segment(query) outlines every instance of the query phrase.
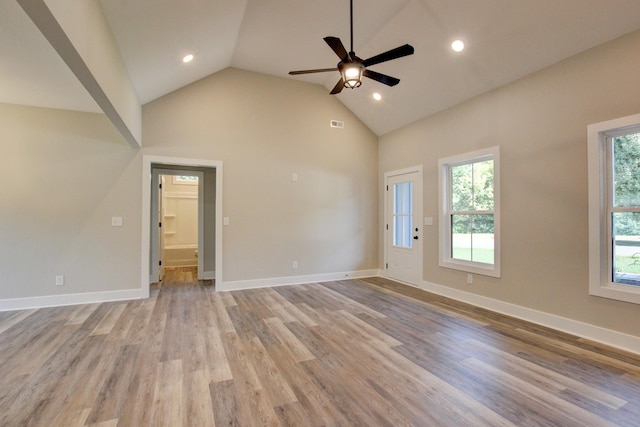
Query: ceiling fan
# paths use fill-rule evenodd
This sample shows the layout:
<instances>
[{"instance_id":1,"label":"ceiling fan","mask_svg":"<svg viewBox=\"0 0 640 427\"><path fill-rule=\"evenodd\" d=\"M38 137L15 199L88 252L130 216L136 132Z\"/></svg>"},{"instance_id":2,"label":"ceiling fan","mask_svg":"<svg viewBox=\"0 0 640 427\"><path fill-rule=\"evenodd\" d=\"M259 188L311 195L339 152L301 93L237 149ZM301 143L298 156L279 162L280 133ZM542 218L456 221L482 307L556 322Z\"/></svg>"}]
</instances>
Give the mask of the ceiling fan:
<instances>
[{"instance_id":1,"label":"ceiling fan","mask_svg":"<svg viewBox=\"0 0 640 427\"><path fill-rule=\"evenodd\" d=\"M339 57L340 61L335 68L316 69L295 71L288 72L292 75L318 73L336 71L340 72L341 78L330 93L337 94L341 92L344 87L353 89L361 85L363 76L372 79L389 86L396 86L400 81L399 79L370 70L367 67L413 54L415 50L411 45L407 44L363 60L356 55L353 49L353 0L350 0L350 26L351 50L347 52L341 40L337 37L324 37L324 40Z\"/></svg>"}]
</instances>

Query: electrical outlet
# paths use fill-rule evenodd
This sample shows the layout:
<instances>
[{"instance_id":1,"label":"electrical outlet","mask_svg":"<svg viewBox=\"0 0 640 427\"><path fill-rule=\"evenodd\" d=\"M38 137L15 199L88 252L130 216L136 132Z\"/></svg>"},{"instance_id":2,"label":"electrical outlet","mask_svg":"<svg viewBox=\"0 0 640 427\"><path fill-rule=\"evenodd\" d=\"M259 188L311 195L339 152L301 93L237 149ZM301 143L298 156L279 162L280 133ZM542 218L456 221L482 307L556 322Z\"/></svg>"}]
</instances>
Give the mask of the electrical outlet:
<instances>
[{"instance_id":1,"label":"electrical outlet","mask_svg":"<svg viewBox=\"0 0 640 427\"><path fill-rule=\"evenodd\" d=\"M60 275L55 277L55 282L56 286L63 286L64 284L64 276L62 275Z\"/></svg>"},{"instance_id":2,"label":"electrical outlet","mask_svg":"<svg viewBox=\"0 0 640 427\"><path fill-rule=\"evenodd\" d=\"M293 261L292 264L292 269L298 269L298 263L297 261Z\"/></svg>"},{"instance_id":3,"label":"electrical outlet","mask_svg":"<svg viewBox=\"0 0 640 427\"><path fill-rule=\"evenodd\" d=\"M472 284L473 282L473 275L469 273L468 275L467 273L467 284Z\"/></svg>"}]
</instances>

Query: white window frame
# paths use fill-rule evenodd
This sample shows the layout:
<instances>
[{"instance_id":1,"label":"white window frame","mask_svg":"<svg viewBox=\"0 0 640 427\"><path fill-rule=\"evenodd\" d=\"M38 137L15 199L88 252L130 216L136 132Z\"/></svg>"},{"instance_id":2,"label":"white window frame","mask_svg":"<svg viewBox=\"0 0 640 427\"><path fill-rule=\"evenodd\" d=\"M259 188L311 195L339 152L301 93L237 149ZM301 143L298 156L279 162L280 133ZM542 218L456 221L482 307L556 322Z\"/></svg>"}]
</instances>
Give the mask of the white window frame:
<instances>
[{"instance_id":1,"label":"white window frame","mask_svg":"<svg viewBox=\"0 0 640 427\"><path fill-rule=\"evenodd\" d=\"M495 146L480 150L440 159L438 160L439 180L439 264L442 267L499 278L501 274L500 229L500 164L499 147ZM494 264L489 264L456 259L451 257L452 250L450 213L451 187L449 169L454 166L487 160L494 160L494 207L493 211L494 219Z\"/></svg>"},{"instance_id":2,"label":"white window frame","mask_svg":"<svg viewBox=\"0 0 640 427\"><path fill-rule=\"evenodd\" d=\"M636 131L640 132L640 114L625 117L593 124L587 126L588 178L589 243L589 294L591 295L640 304L640 286L619 284L612 281L611 224L609 218L609 168L608 164L610 157L608 153L610 138L622 135Z\"/></svg>"}]
</instances>

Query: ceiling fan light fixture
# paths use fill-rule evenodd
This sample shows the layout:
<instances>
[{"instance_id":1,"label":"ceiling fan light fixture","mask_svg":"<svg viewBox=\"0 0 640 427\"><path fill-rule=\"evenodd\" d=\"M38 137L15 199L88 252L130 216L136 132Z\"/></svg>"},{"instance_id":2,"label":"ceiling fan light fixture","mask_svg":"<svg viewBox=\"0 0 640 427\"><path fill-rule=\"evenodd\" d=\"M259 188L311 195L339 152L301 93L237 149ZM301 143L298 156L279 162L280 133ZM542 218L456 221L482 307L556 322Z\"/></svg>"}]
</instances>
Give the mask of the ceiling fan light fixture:
<instances>
[{"instance_id":1,"label":"ceiling fan light fixture","mask_svg":"<svg viewBox=\"0 0 640 427\"><path fill-rule=\"evenodd\" d=\"M401 80L369 69L370 66L397 59L414 53L414 49L411 45L406 44L379 54L364 60L356 56L353 47L353 0L350 0L350 20L351 50L347 51L339 37L331 36L324 37L323 39L340 59L340 61L335 68L314 69L294 71L290 71L288 75L294 75L329 72L338 70L341 78L329 93L333 95L338 94L345 88L353 89L361 86L363 76L389 86L396 86Z\"/></svg>"},{"instance_id":2,"label":"ceiling fan light fixture","mask_svg":"<svg viewBox=\"0 0 640 427\"><path fill-rule=\"evenodd\" d=\"M341 76L344 83L344 87L353 89L359 87L362 83L362 79L364 70L364 66L360 62L341 63L340 70Z\"/></svg>"}]
</instances>

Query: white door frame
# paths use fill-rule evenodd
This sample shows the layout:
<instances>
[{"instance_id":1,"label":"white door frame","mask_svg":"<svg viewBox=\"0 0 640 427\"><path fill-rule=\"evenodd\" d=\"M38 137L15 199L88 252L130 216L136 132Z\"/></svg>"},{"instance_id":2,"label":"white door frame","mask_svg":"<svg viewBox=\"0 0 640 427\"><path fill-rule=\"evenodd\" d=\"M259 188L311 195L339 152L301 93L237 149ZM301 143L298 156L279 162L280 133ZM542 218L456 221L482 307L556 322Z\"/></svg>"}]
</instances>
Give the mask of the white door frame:
<instances>
[{"instance_id":1,"label":"white door frame","mask_svg":"<svg viewBox=\"0 0 640 427\"><path fill-rule=\"evenodd\" d=\"M423 249L424 245L423 238L423 222L422 218L423 212L423 199L422 195L423 179L423 165L419 165L384 173L383 191L384 199L384 222L383 226L384 238L384 257L383 276L390 278L387 267L389 260L390 229L389 225L391 220L389 217L389 194L386 190L390 178L413 173L417 173L416 183L414 187L414 212L415 226L420 230L417 234L419 237L418 243L415 247L418 259L418 283L410 283L414 285L420 285L423 277Z\"/></svg>"},{"instance_id":2,"label":"white door frame","mask_svg":"<svg viewBox=\"0 0 640 427\"><path fill-rule=\"evenodd\" d=\"M148 298L150 293L151 273L151 221L152 165L166 165L169 170L173 166L182 166L212 168L216 168L216 186L215 207L216 211L215 228L215 285L221 285L223 276L222 251L222 225L223 175L223 161L161 156L143 155L142 180L142 220L141 253L141 289L143 298Z\"/></svg>"}]
</instances>

